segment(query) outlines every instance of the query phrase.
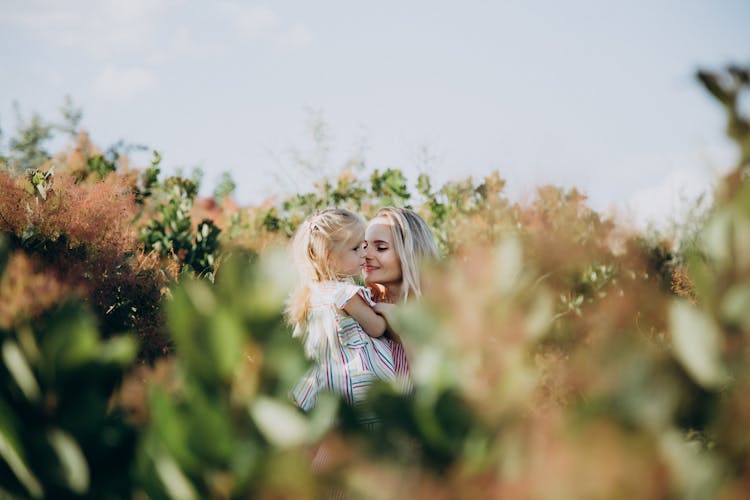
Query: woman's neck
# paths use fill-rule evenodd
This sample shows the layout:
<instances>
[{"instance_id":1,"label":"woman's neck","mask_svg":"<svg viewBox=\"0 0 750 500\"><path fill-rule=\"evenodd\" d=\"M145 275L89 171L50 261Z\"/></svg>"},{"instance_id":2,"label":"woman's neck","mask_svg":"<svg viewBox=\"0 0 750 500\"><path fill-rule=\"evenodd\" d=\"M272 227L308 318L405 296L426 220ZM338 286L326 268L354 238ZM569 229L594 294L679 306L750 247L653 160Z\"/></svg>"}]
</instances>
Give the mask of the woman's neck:
<instances>
[{"instance_id":1,"label":"woman's neck","mask_svg":"<svg viewBox=\"0 0 750 500\"><path fill-rule=\"evenodd\" d=\"M389 303L395 303L400 302L401 299L402 283L391 283L386 285L385 286L385 295L384 300Z\"/></svg>"}]
</instances>

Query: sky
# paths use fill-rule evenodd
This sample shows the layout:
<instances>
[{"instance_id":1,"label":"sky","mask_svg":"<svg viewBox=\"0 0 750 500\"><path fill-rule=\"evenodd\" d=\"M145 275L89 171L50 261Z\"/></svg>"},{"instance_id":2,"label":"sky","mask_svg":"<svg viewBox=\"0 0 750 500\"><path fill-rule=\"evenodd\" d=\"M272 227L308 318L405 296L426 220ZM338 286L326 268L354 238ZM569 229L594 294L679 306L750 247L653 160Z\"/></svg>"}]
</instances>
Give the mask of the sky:
<instances>
[{"instance_id":1,"label":"sky","mask_svg":"<svg viewBox=\"0 0 750 500\"><path fill-rule=\"evenodd\" d=\"M615 212L639 224L675 218L737 158L732 146L724 137L724 114L695 80L697 68L720 69L730 63L750 64L750 0L681 0L609 2L600 0L392 1L364 2L337 0L264 2L171 0L0 0L0 123L6 142L17 124L13 103L17 102L25 119L33 112L55 120L67 95L83 110L82 126L103 149L121 139L160 151L165 172L204 170L203 191L209 194L225 170L237 183L236 197L243 204L258 203L270 195L309 189L318 174L333 173L353 162L365 170L401 168L413 183L420 172L430 173L436 183L486 175L496 170L507 180L507 194L514 200L530 199L537 185L551 184L583 191L594 209ZM142 152L133 162L146 167L149 155Z\"/></svg>"}]
</instances>

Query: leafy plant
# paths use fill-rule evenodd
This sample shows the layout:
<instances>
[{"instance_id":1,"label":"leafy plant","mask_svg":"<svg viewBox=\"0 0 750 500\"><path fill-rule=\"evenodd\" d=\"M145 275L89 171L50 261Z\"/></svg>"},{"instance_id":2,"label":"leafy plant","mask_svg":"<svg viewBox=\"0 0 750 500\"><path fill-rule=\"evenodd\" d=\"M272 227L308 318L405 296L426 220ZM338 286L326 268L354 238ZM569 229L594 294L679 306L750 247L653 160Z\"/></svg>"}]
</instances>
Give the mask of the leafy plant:
<instances>
[{"instance_id":1,"label":"leafy plant","mask_svg":"<svg viewBox=\"0 0 750 500\"><path fill-rule=\"evenodd\" d=\"M168 257L200 275L212 280L218 252L218 237L220 230L212 220L202 220L194 230L190 213L198 187L193 181L179 177L171 177L164 182L158 195L159 203L156 209L156 217L150 219L146 226L140 229L140 239L144 244L146 251L155 251L164 257ZM153 188L151 182L148 189Z\"/></svg>"},{"instance_id":2,"label":"leafy plant","mask_svg":"<svg viewBox=\"0 0 750 500\"><path fill-rule=\"evenodd\" d=\"M149 398L150 419L141 438L137 471L141 488L150 497L181 497L185 498L271 496L312 496L316 488L306 457L306 449L328 429L336 408L334 400L328 400L311 416L305 416L288 400L287 391L307 367L300 346L291 337L282 320L283 305L287 290L284 277L289 271L284 261L272 255L259 259L246 254L235 254L223 264L212 287L206 281L187 278L175 289L167 308L168 324L179 354L171 383L151 386Z\"/></svg>"},{"instance_id":3,"label":"leafy plant","mask_svg":"<svg viewBox=\"0 0 750 500\"><path fill-rule=\"evenodd\" d=\"M2 359L0 363L0 455L0 490L4 496L33 498L90 497L121 497L130 495L131 483L122 473L133 460L135 432L116 412L110 412L108 404L112 392L136 354L136 344L130 336L117 336L105 341L101 339L96 327L96 320L88 308L72 302L63 302L58 306L49 307L47 315L30 320L19 319L12 324L4 323L0 326ZM16 266L7 266L0 277L0 288L11 286L23 277L12 275L22 269ZM1 250L5 260L8 250L7 246Z\"/></svg>"},{"instance_id":4,"label":"leafy plant","mask_svg":"<svg viewBox=\"0 0 750 500\"><path fill-rule=\"evenodd\" d=\"M144 172L125 171L123 163L96 150L81 131L71 151L56 157L54 174L45 159L26 175L0 174L0 334L0 488L5 496L268 497L350 497L667 498L743 497L750 475L749 405L750 203L747 120L738 105L748 91L747 69L732 67L720 72L700 72L699 79L727 110L729 132L740 148L738 167L720 182L713 207L690 222L688 244L646 236L592 210L579 191L542 186L528 203L511 203L500 174L433 185L428 175L420 176L413 194L402 172L391 169L361 179L349 170L317 182L313 190L239 209L225 199L196 202L198 182L178 176L159 182L159 155ZM353 408L325 396L315 411L306 415L289 403L287 393L308 364L281 317L290 267L286 257L274 251L309 213L335 203L371 216L383 204L412 205L430 223L445 258L425 271L424 298L400 308L395 325L408 352L414 390L382 384L373 387L366 407ZM142 345L169 345L168 356L151 369L144 364L127 376L127 386L147 391L144 398L111 397L119 380L133 367L134 341L120 335L117 325L131 327ZM96 316L65 299L77 296L88 302ZM361 410L377 417L378 426L362 426ZM325 163L328 149L323 148L316 164ZM121 413L141 416L125 422ZM160 321L163 294L166 320ZM144 384L141 373L155 374Z\"/></svg>"}]
</instances>

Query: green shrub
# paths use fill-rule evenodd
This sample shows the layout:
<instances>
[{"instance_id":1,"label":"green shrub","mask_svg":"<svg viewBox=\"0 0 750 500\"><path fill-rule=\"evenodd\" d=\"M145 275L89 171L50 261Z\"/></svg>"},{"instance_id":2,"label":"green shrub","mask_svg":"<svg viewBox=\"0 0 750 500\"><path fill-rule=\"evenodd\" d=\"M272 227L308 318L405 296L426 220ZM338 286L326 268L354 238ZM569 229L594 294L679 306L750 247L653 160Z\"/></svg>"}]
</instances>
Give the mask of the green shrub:
<instances>
[{"instance_id":1,"label":"green shrub","mask_svg":"<svg viewBox=\"0 0 750 500\"><path fill-rule=\"evenodd\" d=\"M125 497L132 493L132 485L126 473L134 457L136 433L116 412L110 411L109 402L112 393L135 356L137 347L132 337L120 335L103 341L97 330L95 317L88 308L76 303L64 301L37 318L0 327L2 359L0 366L0 455L0 490L4 496L31 498L108 497ZM14 268L8 267L2 273L2 287L7 286ZM8 251L7 246L1 251L5 260Z\"/></svg>"}]
</instances>

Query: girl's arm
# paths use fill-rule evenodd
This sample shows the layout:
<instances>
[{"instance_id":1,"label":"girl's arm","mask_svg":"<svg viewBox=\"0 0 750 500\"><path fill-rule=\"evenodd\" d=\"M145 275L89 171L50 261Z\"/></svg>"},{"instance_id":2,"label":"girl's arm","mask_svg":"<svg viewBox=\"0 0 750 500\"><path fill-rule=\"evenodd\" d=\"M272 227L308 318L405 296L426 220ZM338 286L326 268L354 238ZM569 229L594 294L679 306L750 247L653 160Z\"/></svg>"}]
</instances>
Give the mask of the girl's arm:
<instances>
[{"instance_id":1,"label":"girl's arm","mask_svg":"<svg viewBox=\"0 0 750 500\"><path fill-rule=\"evenodd\" d=\"M355 295L343 306L343 310L359 323L367 334L372 337L380 337L385 333L387 326L386 320L375 312L372 307L365 302L359 295Z\"/></svg>"}]
</instances>

